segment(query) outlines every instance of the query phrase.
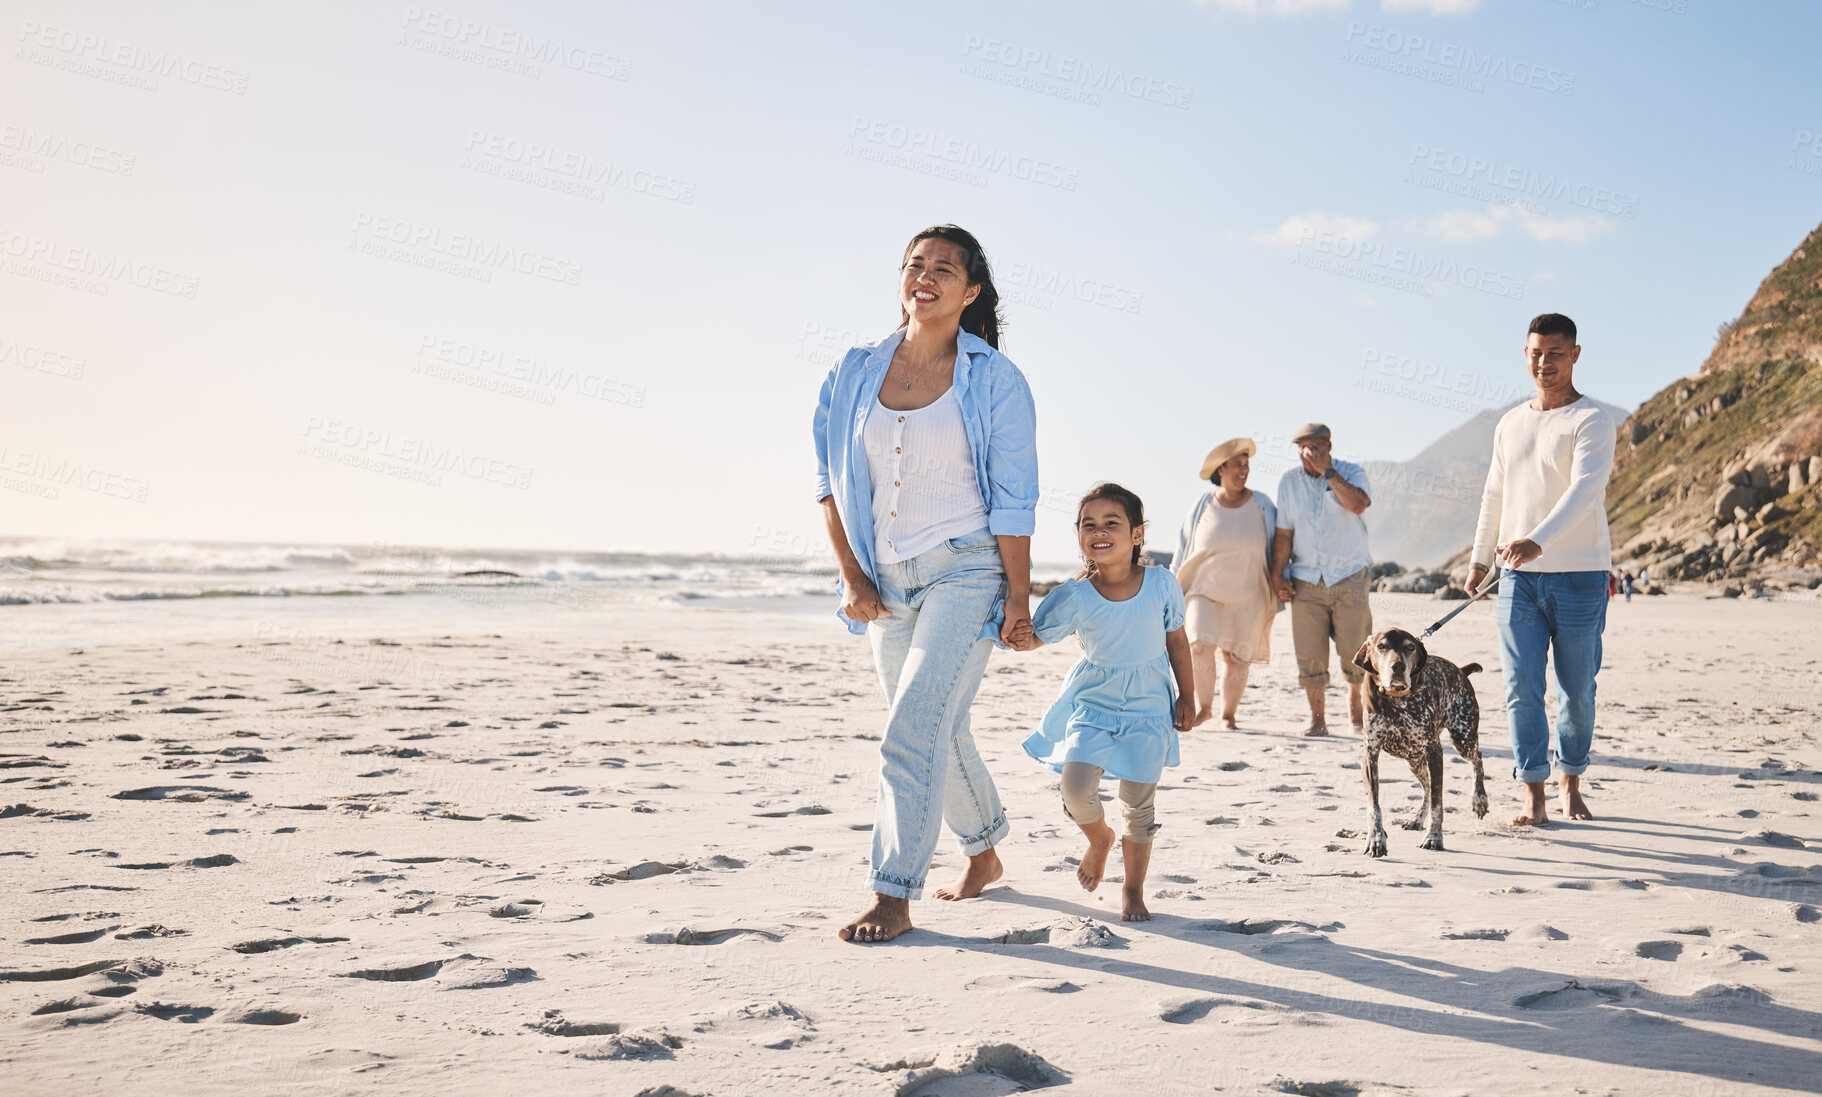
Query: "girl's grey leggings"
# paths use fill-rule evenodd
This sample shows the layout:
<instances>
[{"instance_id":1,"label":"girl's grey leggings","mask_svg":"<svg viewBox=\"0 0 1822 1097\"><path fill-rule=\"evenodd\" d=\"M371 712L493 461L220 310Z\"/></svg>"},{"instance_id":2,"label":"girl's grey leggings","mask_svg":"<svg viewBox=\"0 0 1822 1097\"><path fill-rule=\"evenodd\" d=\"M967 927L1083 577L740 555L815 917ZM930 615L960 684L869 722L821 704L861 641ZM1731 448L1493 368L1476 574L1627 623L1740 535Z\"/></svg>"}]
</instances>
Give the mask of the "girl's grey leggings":
<instances>
[{"instance_id":1,"label":"girl's grey leggings","mask_svg":"<svg viewBox=\"0 0 1822 1097\"><path fill-rule=\"evenodd\" d=\"M1065 809L1070 819L1080 825L1088 825L1102 820L1104 816L1099 794L1099 784L1104 774L1100 767L1081 762L1065 762L1061 771L1061 794ZM1135 843L1150 843L1160 826L1155 821L1155 783L1143 783L1121 780L1119 784L1119 794L1125 826L1123 837Z\"/></svg>"}]
</instances>

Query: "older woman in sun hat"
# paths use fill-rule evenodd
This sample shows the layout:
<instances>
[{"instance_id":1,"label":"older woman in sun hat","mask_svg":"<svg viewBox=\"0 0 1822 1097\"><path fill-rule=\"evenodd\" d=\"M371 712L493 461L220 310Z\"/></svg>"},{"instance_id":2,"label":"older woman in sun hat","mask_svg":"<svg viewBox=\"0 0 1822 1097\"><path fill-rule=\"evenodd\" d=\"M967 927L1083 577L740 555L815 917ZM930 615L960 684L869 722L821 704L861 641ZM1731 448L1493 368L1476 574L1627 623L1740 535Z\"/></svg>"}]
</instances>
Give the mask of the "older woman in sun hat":
<instances>
[{"instance_id":1,"label":"older woman in sun hat","mask_svg":"<svg viewBox=\"0 0 1822 1097\"><path fill-rule=\"evenodd\" d=\"M1199 474L1214 486L1195 503L1183 526L1172 568L1185 594L1188 608L1186 627L1193 657L1197 711L1193 727L1211 718L1217 665L1222 663L1222 716L1224 727L1235 730L1237 708L1252 664L1269 662L1272 618L1280 607L1269 575L1270 551L1276 525L1276 509L1270 497L1247 487L1255 441L1244 437L1227 440L1210 451Z\"/></svg>"}]
</instances>

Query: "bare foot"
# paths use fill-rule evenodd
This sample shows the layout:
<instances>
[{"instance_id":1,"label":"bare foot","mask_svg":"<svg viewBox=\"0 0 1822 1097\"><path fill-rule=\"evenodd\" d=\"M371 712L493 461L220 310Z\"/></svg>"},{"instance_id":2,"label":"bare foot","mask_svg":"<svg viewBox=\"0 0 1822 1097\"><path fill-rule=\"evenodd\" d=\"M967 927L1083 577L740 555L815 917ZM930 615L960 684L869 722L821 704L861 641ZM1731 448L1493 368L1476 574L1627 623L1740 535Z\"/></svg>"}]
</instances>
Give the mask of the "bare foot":
<instances>
[{"instance_id":1,"label":"bare foot","mask_svg":"<svg viewBox=\"0 0 1822 1097\"><path fill-rule=\"evenodd\" d=\"M1222 717L1222 724L1225 730L1235 731L1239 730L1235 715L1231 714L1224 714Z\"/></svg>"},{"instance_id":2,"label":"bare foot","mask_svg":"<svg viewBox=\"0 0 1822 1097\"><path fill-rule=\"evenodd\" d=\"M961 877L952 887L938 889L934 892L936 899L952 901L977 897L988 887L1003 876L1003 866L994 849L990 847L980 854L970 857Z\"/></svg>"},{"instance_id":3,"label":"bare foot","mask_svg":"<svg viewBox=\"0 0 1822 1097\"><path fill-rule=\"evenodd\" d=\"M913 928L910 920L908 900L876 893L875 901L866 911L838 931L840 939L861 943L882 942L891 940Z\"/></svg>"},{"instance_id":4,"label":"bare foot","mask_svg":"<svg viewBox=\"0 0 1822 1097\"><path fill-rule=\"evenodd\" d=\"M1122 921L1143 921L1151 919L1143 897L1144 882L1147 874L1152 850L1151 843L1139 843L1124 838L1121 843L1125 873L1122 890Z\"/></svg>"},{"instance_id":5,"label":"bare foot","mask_svg":"<svg viewBox=\"0 0 1822 1097\"><path fill-rule=\"evenodd\" d=\"M1584 821L1591 821L1595 819L1580 792L1580 776L1566 774L1561 776L1562 794L1566 802L1566 813L1571 820Z\"/></svg>"},{"instance_id":6,"label":"bare foot","mask_svg":"<svg viewBox=\"0 0 1822 1097\"><path fill-rule=\"evenodd\" d=\"M1116 835L1113 829L1103 821L1097 830L1085 827L1089 844L1081 859L1077 872L1078 881L1085 890L1091 892L1097 889L1105 873L1106 862L1116 840Z\"/></svg>"},{"instance_id":7,"label":"bare foot","mask_svg":"<svg viewBox=\"0 0 1822 1097\"><path fill-rule=\"evenodd\" d=\"M1195 715L1190 725L1192 729L1198 727L1213 717L1212 708L1208 709L1201 709Z\"/></svg>"},{"instance_id":8,"label":"bare foot","mask_svg":"<svg viewBox=\"0 0 1822 1097\"><path fill-rule=\"evenodd\" d=\"M1512 820L1512 826L1543 826L1548 824L1546 800L1546 787L1544 782L1526 782L1527 803L1524 811Z\"/></svg>"},{"instance_id":9,"label":"bare foot","mask_svg":"<svg viewBox=\"0 0 1822 1097\"><path fill-rule=\"evenodd\" d=\"M1302 734L1306 737L1315 737L1326 736L1328 732L1325 719L1321 718L1313 718L1310 724Z\"/></svg>"}]
</instances>

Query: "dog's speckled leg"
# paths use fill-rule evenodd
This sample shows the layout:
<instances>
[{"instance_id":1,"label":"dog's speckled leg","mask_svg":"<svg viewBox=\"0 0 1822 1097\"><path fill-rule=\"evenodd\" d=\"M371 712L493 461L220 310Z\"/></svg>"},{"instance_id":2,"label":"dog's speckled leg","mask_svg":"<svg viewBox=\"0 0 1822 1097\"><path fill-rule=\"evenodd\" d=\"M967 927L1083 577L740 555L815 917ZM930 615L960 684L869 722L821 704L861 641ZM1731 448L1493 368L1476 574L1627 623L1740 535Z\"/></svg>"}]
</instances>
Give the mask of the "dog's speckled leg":
<instances>
[{"instance_id":1,"label":"dog's speckled leg","mask_svg":"<svg viewBox=\"0 0 1822 1097\"><path fill-rule=\"evenodd\" d=\"M1365 852L1370 857L1379 858L1387 855L1387 834L1384 830L1378 792L1378 746L1377 737L1369 726L1363 750L1362 772L1371 811L1371 827L1368 837Z\"/></svg>"}]
</instances>

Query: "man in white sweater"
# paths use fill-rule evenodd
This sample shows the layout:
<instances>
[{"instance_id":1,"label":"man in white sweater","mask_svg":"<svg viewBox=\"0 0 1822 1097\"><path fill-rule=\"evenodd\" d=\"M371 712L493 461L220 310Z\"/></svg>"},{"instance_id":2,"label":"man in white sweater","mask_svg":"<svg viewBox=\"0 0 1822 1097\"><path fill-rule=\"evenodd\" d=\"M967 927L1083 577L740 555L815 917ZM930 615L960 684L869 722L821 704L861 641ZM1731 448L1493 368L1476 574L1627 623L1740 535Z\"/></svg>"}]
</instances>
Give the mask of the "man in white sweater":
<instances>
[{"instance_id":1,"label":"man in white sweater","mask_svg":"<svg viewBox=\"0 0 1822 1097\"><path fill-rule=\"evenodd\" d=\"M1467 590L1475 594L1496 559L1511 569L1499 586L1497 617L1516 778L1527 785L1528 803L1513 825L1544 825L1552 754L1561 778L1564 811L1573 819L1593 819L1580 790L1580 777L1587 767L1595 718L1595 682L1601 661L1612 545L1603 504L1615 450L1616 428L1610 416L1575 388L1572 375L1581 350L1572 319L1548 312L1531 320L1525 351L1526 367L1536 387L1536 398L1509 410L1498 423L1473 546ZM1552 653L1558 698L1554 738L1545 711L1545 669Z\"/></svg>"}]
</instances>

